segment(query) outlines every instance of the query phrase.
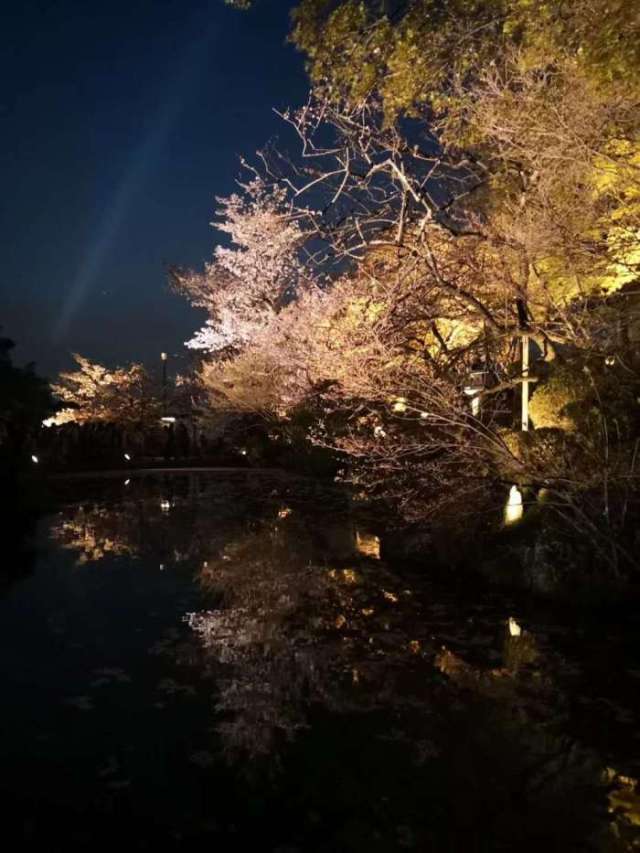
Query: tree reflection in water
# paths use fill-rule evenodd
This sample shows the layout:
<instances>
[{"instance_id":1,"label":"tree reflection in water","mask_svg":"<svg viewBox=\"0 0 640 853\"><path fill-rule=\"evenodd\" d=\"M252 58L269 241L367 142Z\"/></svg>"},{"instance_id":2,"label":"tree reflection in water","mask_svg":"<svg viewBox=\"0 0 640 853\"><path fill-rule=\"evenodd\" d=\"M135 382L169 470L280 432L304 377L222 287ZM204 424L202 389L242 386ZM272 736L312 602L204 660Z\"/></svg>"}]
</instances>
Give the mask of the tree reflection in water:
<instances>
[{"instance_id":1,"label":"tree reflection in water","mask_svg":"<svg viewBox=\"0 0 640 853\"><path fill-rule=\"evenodd\" d=\"M228 762L258 777L277 771L283 819L333 821L325 846L304 849L539 850L543 844L555 849L633 850L638 840L636 783L622 754L601 756L597 744L573 735L575 710L582 700L570 692L572 664L515 620L503 604L470 604L453 591L389 568L379 557L379 542L346 513L347 505L319 499L308 487L288 490L263 482L261 494L248 492L245 484L202 496L170 495L171 511L162 511L157 493L111 507L101 504L59 516L53 534L82 558L96 561L104 555L148 556L188 568L209 600L209 609L186 615L193 643L183 638L162 648L212 679L215 737Z\"/></svg>"},{"instance_id":2,"label":"tree reflection in water","mask_svg":"<svg viewBox=\"0 0 640 853\"><path fill-rule=\"evenodd\" d=\"M365 559L356 564L342 565L347 557L356 558L357 529L350 530L347 543L343 523L333 529L324 527L322 539L324 557L337 554L338 569L318 563L318 549L307 517L280 511L277 518L225 546L221 554L204 561L199 582L221 601L218 610L188 615L189 624L198 633L212 660L219 664L217 711L224 716L218 727L230 756L272 755L299 730L308 727L308 708L318 703L335 712L370 707L378 702L377 679L389 689L391 685L381 670L393 670L394 656L405 658L413 654L402 635L397 632L395 606L401 595L410 596L410 591L397 589L400 583L376 564L374 571Z\"/></svg>"},{"instance_id":3,"label":"tree reflection in water","mask_svg":"<svg viewBox=\"0 0 640 853\"><path fill-rule=\"evenodd\" d=\"M487 836L531 850L546 839L587 842L600 849L628 849L613 833L637 837L624 817L611 827L607 818L606 771L595 753L567 736L568 701L552 677L560 662L543 656L530 632L512 635L504 624L500 666L475 666L436 642L422 601L379 563L364 559L338 562L331 568L313 561L307 521L290 517L286 524L270 523L235 542L201 568L200 581L220 602L216 609L186 617L203 644L216 675L216 725L228 758L253 769L257 758L269 757L271 767L295 737L311 738L318 709L346 719L365 714L368 736L362 747L381 759L370 795L385 797L395 784L387 763L390 744L406 762L404 773L423 786L420 802L409 805L412 844L429 836L423 820L453 822L446 832L472 837L482 827ZM465 632L454 634L449 641L464 648Z\"/></svg>"}]
</instances>

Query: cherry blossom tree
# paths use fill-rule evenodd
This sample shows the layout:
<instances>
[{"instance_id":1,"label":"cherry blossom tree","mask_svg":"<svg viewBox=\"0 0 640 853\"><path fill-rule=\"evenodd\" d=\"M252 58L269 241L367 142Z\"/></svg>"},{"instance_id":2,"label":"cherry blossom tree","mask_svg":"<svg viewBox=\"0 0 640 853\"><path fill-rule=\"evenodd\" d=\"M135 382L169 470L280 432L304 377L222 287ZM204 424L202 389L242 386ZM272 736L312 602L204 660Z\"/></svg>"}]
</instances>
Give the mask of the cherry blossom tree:
<instances>
[{"instance_id":1,"label":"cherry blossom tree","mask_svg":"<svg viewBox=\"0 0 640 853\"><path fill-rule=\"evenodd\" d=\"M65 406L52 420L52 424L58 425L70 422L81 424L103 422L125 425L138 425L152 422L160 415L161 403L150 376L141 364L131 364L126 367L111 369L78 354L73 355L78 366L78 370L61 373L57 382L52 387L53 393Z\"/></svg>"},{"instance_id":2,"label":"cherry blossom tree","mask_svg":"<svg viewBox=\"0 0 640 853\"><path fill-rule=\"evenodd\" d=\"M175 287L188 298L195 307L203 308L210 314L206 324L186 343L188 347L208 353L219 353L241 349L249 343L295 295L307 278L299 255L305 236L299 215L288 202L286 189L271 185L257 177L242 186L243 193L217 199L219 221L213 225L216 229L229 237L231 246L216 246L212 260L199 272L173 269L172 276Z\"/></svg>"}]
</instances>

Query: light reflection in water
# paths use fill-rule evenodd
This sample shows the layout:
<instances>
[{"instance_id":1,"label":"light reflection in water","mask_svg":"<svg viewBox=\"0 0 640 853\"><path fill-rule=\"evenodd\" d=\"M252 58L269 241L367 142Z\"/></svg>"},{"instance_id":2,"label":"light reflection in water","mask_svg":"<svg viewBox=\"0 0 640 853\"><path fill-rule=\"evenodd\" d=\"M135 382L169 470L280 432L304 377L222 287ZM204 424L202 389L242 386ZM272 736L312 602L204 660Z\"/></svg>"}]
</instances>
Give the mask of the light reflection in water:
<instances>
[{"instance_id":1,"label":"light reflection in water","mask_svg":"<svg viewBox=\"0 0 640 853\"><path fill-rule=\"evenodd\" d=\"M53 537L84 564L110 559L150 559L166 573L183 566L192 572L209 605L201 611L185 614L188 635L163 646L162 653L184 659L210 682L213 725L219 746L229 762L245 768L264 757L272 768L278 759L284 771L291 746L317 737L314 721L319 709L339 721L357 718L362 725L363 749L386 755L390 743L401 754L403 771L449 803L460 803L460 819L474 826L486 819L487 808L508 813L516 790L525 808L498 830L510 844L564 815L569 839L582 838L583 829L570 822L577 813L587 825L608 800L597 756L564 733L569 704L558 677L563 662L537 641L536 634L508 612L473 610L472 618L462 617L456 601L436 590L423 578L403 578L380 559L380 539L328 504L323 513L308 495L287 494L285 505L278 489L265 488L262 496L242 485L204 492L193 486L181 494L140 494L130 487L122 499L110 505L97 501L64 513L53 522ZM159 501L168 501L173 511L167 516Z\"/></svg>"}]
</instances>

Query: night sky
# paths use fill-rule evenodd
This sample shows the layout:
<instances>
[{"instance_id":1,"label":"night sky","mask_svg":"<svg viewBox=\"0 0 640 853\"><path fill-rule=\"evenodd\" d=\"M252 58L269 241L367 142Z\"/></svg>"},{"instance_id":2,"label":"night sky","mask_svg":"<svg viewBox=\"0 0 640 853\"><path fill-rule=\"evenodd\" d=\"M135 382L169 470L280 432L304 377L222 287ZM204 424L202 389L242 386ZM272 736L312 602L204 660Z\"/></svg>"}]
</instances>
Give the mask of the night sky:
<instances>
[{"instance_id":1,"label":"night sky","mask_svg":"<svg viewBox=\"0 0 640 853\"><path fill-rule=\"evenodd\" d=\"M229 195L240 172L239 155L251 155L274 135L289 136L272 108L300 104L307 92L302 58L286 41L291 0L264 0L248 13L233 11L220 0L115 0L109 3L23 0L3 13L0 112L2 135L0 225L3 237L0 325L17 343L15 362L36 361L38 371L51 377L71 364L70 351L113 365L136 360L153 366L161 349L185 358L183 343L200 324L201 315L168 290L165 265L200 266L210 255L217 236L211 228L216 195Z\"/></svg>"}]
</instances>

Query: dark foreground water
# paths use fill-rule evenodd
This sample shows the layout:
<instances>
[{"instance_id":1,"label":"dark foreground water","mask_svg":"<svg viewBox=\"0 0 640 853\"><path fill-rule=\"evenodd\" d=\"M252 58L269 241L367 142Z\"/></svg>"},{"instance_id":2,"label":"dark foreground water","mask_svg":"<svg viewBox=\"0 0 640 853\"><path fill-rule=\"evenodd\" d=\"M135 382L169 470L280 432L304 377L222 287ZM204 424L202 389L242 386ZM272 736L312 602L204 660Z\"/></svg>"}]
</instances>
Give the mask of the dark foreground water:
<instances>
[{"instance_id":1,"label":"dark foreground water","mask_svg":"<svg viewBox=\"0 0 640 853\"><path fill-rule=\"evenodd\" d=\"M634 622L583 625L497 593L429 579L429 560L410 569L382 561L374 522L358 520L344 497L324 486L275 474L203 472L71 480L57 485L58 511L42 521L31 571L14 576L7 565L0 607L0 807L6 850L126 850L297 851L619 851L640 849L638 689L640 685L640 649Z\"/></svg>"}]
</instances>

